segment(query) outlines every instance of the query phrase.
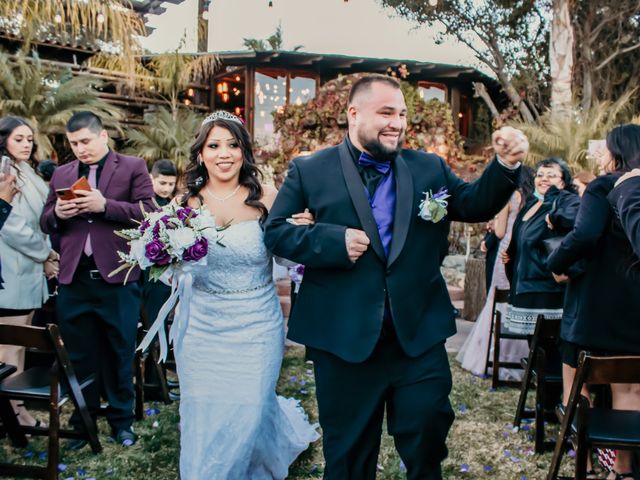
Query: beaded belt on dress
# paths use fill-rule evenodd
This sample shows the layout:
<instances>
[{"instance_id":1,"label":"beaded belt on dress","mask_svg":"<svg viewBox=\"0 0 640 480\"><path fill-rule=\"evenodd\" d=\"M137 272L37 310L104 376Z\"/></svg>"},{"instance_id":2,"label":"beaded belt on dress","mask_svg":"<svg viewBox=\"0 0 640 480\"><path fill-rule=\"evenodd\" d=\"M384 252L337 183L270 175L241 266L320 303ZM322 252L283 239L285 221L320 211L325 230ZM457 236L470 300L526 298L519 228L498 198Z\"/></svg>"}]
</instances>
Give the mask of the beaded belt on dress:
<instances>
[{"instance_id":1,"label":"beaded belt on dress","mask_svg":"<svg viewBox=\"0 0 640 480\"><path fill-rule=\"evenodd\" d=\"M273 281L270 281L263 284L253 287L244 289L226 290L216 290L200 285L194 284L193 287L194 288L201 291L212 294L240 294L247 293L266 288L273 285Z\"/></svg>"}]
</instances>

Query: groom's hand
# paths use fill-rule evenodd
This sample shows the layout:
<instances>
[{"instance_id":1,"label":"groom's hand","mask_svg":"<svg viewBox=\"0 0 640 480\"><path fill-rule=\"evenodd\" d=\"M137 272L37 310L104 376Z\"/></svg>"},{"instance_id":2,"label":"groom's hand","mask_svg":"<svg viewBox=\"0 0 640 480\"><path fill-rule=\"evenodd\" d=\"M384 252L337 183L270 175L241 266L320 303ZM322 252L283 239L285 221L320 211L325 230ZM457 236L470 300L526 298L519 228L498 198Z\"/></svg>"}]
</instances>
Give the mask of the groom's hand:
<instances>
[{"instance_id":1,"label":"groom's hand","mask_svg":"<svg viewBox=\"0 0 640 480\"><path fill-rule=\"evenodd\" d=\"M345 233L345 241L348 255L351 261L355 263L364 253L367 249L370 243L370 241L365 232L361 230L348 228Z\"/></svg>"},{"instance_id":2,"label":"groom's hand","mask_svg":"<svg viewBox=\"0 0 640 480\"><path fill-rule=\"evenodd\" d=\"M510 166L514 166L519 162L524 160L529 150L529 144L527 138L522 131L511 127L503 127L493 133L492 138L492 145L496 153L503 162Z\"/></svg>"}]
</instances>

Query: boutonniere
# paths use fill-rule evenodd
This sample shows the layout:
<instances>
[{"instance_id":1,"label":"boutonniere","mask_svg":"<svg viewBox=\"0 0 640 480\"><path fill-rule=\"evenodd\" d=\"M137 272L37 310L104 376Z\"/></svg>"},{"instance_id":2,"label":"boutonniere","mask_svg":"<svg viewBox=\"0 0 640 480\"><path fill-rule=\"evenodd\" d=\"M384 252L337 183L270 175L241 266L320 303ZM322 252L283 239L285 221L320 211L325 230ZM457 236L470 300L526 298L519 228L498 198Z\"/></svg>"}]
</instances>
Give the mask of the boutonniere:
<instances>
[{"instance_id":1,"label":"boutonniere","mask_svg":"<svg viewBox=\"0 0 640 480\"><path fill-rule=\"evenodd\" d=\"M450 196L446 187L442 187L435 195L430 191L424 192L425 198L419 203L419 216L424 220L436 223L442 220L446 216L447 212L448 201L447 200Z\"/></svg>"}]
</instances>

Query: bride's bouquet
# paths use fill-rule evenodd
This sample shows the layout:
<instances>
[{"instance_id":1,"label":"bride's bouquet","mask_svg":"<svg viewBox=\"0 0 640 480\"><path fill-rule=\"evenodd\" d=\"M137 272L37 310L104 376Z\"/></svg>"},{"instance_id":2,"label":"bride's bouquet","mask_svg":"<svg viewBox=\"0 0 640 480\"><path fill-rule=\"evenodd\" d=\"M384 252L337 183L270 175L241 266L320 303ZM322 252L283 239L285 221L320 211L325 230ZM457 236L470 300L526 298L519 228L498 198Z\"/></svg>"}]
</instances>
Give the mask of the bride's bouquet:
<instances>
[{"instance_id":1,"label":"bride's bouquet","mask_svg":"<svg viewBox=\"0 0 640 480\"><path fill-rule=\"evenodd\" d=\"M175 345L180 343L189 321L189 305L191 300L193 279L191 272L193 266L205 264L211 241L223 246L220 232L229 226L217 227L213 216L203 208L182 207L172 203L163 207L157 212L143 212L143 218L138 227L114 232L129 242L129 252L118 252L122 265L108 275L112 276L123 270L128 268L125 283L131 270L137 266L144 270L148 269L152 280L165 279L171 284L171 294L161 309L138 348L145 351L157 334L160 347L160 360L165 360L168 350L168 340ZM164 331L164 322L175 306L174 320L167 340Z\"/></svg>"},{"instance_id":2,"label":"bride's bouquet","mask_svg":"<svg viewBox=\"0 0 640 480\"><path fill-rule=\"evenodd\" d=\"M171 203L163 207L157 212L144 213L144 218L137 228L125 229L114 232L119 236L128 240L129 252L118 252L122 265L108 275L112 276L128 268L125 283L131 270L137 266L143 270L148 269L150 278L156 282L170 267L181 266L188 262L199 264L205 262L209 247L209 241L214 241L220 244L220 237L219 232L225 229L216 227L214 216L205 213L201 208L195 209L187 206L183 207ZM206 237L204 234L205 230L211 230Z\"/></svg>"}]
</instances>

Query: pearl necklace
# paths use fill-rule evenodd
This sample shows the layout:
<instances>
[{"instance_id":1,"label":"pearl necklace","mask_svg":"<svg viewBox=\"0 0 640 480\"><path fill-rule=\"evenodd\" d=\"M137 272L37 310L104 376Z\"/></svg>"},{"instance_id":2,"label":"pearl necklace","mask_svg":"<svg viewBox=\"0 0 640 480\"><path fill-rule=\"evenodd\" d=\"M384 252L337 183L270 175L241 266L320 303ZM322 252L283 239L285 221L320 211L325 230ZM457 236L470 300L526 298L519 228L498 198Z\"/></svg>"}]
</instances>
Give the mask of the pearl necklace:
<instances>
[{"instance_id":1,"label":"pearl necklace","mask_svg":"<svg viewBox=\"0 0 640 480\"><path fill-rule=\"evenodd\" d=\"M229 194L223 197L220 197L214 194L208 184L206 187L207 192L209 193L211 197L220 202L224 202L234 196L239 190L241 186L239 183L236 188Z\"/></svg>"}]
</instances>

